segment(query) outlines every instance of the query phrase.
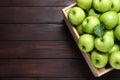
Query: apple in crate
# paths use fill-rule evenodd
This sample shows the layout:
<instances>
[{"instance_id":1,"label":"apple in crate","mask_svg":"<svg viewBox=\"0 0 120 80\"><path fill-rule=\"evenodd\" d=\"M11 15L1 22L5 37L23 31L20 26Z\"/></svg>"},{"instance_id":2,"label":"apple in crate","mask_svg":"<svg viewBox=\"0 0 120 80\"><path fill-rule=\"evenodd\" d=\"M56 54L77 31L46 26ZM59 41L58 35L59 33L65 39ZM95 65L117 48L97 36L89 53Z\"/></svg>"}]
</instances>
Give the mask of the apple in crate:
<instances>
[{"instance_id":1,"label":"apple in crate","mask_svg":"<svg viewBox=\"0 0 120 80\"><path fill-rule=\"evenodd\" d=\"M94 16L98 18L100 17L101 13L97 11L93 8L91 8L88 12L88 16Z\"/></svg>"},{"instance_id":2,"label":"apple in crate","mask_svg":"<svg viewBox=\"0 0 120 80\"><path fill-rule=\"evenodd\" d=\"M110 35L115 41L114 32L113 30L107 30L106 33L106 35Z\"/></svg>"},{"instance_id":3,"label":"apple in crate","mask_svg":"<svg viewBox=\"0 0 120 80\"><path fill-rule=\"evenodd\" d=\"M93 50L95 51L91 52L91 60L94 66L98 68L102 68L106 66L108 62L108 54L107 53L103 53Z\"/></svg>"},{"instance_id":4,"label":"apple in crate","mask_svg":"<svg viewBox=\"0 0 120 80\"><path fill-rule=\"evenodd\" d=\"M118 18L119 20L118 15L118 13L114 11L110 11L103 13L100 18L100 21L106 25L105 28L108 29L113 29L118 23Z\"/></svg>"},{"instance_id":5,"label":"apple in crate","mask_svg":"<svg viewBox=\"0 0 120 80\"><path fill-rule=\"evenodd\" d=\"M120 24L120 12L119 11L118 16L119 20L118 18L118 24Z\"/></svg>"},{"instance_id":6,"label":"apple in crate","mask_svg":"<svg viewBox=\"0 0 120 80\"><path fill-rule=\"evenodd\" d=\"M101 12L105 12L111 9L112 3L112 1L110 0L93 0L93 6L97 11Z\"/></svg>"},{"instance_id":7,"label":"apple in crate","mask_svg":"<svg viewBox=\"0 0 120 80\"><path fill-rule=\"evenodd\" d=\"M109 54L110 54L116 51L119 51L120 49L119 45L118 45L116 42L110 50L109 49Z\"/></svg>"},{"instance_id":8,"label":"apple in crate","mask_svg":"<svg viewBox=\"0 0 120 80\"><path fill-rule=\"evenodd\" d=\"M114 39L112 35L111 36L112 32L110 35L109 31L105 31L107 32L101 37L99 37L95 38L95 48L99 51L103 52L107 52L113 47L114 43Z\"/></svg>"},{"instance_id":9,"label":"apple in crate","mask_svg":"<svg viewBox=\"0 0 120 80\"><path fill-rule=\"evenodd\" d=\"M120 40L120 24L115 28L114 32L114 36L115 34L116 39Z\"/></svg>"},{"instance_id":10,"label":"apple in crate","mask_svg":"<svg viewBox=\"0 0 120 80\"><path fill-rule=\"evenodd\" d=\"M119 12L120 10L120 0L110 0L112 1L112 5L110 10L112 10L116 12Z\"/></svg>"},{"instance_id":11,"label":"apple in crate","mask_svg":"<svg viewBox=\"0 0 120 80\"><path fill-rule=\"evenodd\" d=\"M72 7L68 13L68 18L70 22L74 25L80 25L86 16L85 12L84 11L84 10L79 7Z\"/></svg>"},{"instance_id":12,"label":"apple in crate","mask_svg":"<svg viewBox=\"0 0 120 80\"><path fill-rule=\"evenodd\" d=\"M86 10L90 9L92 5L92 0L76 0L77 5L83 9Z\"/></svg>"},{"instance_id":13,"label":"apple in crate","mask_svg":"<svg viewBox=\"0 0 120 80\"><path fill-rule=\"evenodd\" d=\"M84 34L83 30L83 26L81 25L77 25L76 28L77 31L79 35L80 35Z\"/></svg>"},{"instance_id":14,"label":"apple in crate","mask_svg":"<svg viewBox=\"0 0 120 80\"><path fill-rule=\"evenodd\" d=\"M83 28L83 32L91 34L95 33L94 32L94 27L99 24L100 24L100 22L98 18L94 16L90 16L86 17L83 21L82 26Z\"/></svg>"},{"instance_id":15,"label":"apple in crate","mask_svg":"<svg viewBox=\"0 0 120 80\"><path fill-rule=\"evenodd\" d=\"M94 36L93 36L90 34L85 34L81 35L82 36L78 39L78 43L77 43L79 48L80 48L81 51L88 52L92 51L94 48Z\"/></svg>"},{"instance_id":16,"label":"apple in crate","mask_svg":"<svg viewBox=\"0 0 120 80\"><path fill-rule=\"evenodd\" d=\"M112 53L111 54L109 58L109 62L111 66L115 69L116 69L120 70L120 51L116 51Z\"/></svg>"}]
</instances>

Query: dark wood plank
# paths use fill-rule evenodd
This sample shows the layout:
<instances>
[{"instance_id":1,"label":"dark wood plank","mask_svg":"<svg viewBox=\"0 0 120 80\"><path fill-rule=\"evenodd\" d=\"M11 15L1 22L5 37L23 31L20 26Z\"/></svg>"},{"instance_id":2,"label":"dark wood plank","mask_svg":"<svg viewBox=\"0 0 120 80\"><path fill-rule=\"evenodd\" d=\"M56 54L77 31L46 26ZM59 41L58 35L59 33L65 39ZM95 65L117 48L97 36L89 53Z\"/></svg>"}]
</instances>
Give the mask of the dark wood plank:
<instances>
[{"instance_id":1,"label":"dark wood plank","mask_svg":"<svg viewBox=\"0 0 120 80\"><path fill-rule=\"evenodd\" d=\"M76 1L74 0L0 0L0 6L66 6L71 4ZM49 3L49 4L48 5L48 3Z\"/></svg>"},{"instance_id":2,"label":"dark wood plank","mask_svg":"<svg viewBox=\"0 0 120 80\"><path fill-rule=\"evenodd\" d=\"M0 24L0 40L73 40L71 39L72 37L66 25L62 24Z\"/></svg>"},{"instance_id":3,"label":"dark wood plank","mask_svg":"<svg viewBox=\"0 0 120 80\"><path fill-rule=\"evenodd\" d=\"M0 78L0 80L119 80L119 78L94 78L96 77L92 78L87 78L89 77L84 78L80 77L82 78Z\"/></svg>"},{"instance_id":4,"label":"dark wood plank","mask_svg":"<svg viewBox=\"0 0 120 80\"><path fill-rule=\"evenodd\" d=\"M62 58L60 59L65 58L83 58L78 48L77 49L77 45L73 42L67 41L0 41L0 59L38 59L43 58L41 59L48 58L57 58L55 59L60 58L58 59Z\"/></svg>"},{"instance_id":5,"label":"dark wood plank","mask_svg":"<svg viewBox=\"0 0 120 80\"><path fill-rule=\"evenodd\" d=\"M2 80L119 80L120 78L108 78L110 77L104 78L99 77L101 78L94 78L96 77L93 78L89 77L91 78L88 77L84 78L86 77L82 78L83 77L79 78L0 78Z\"/></svg>"},{"instance_id":6,"label":"dark wood plank","mask_svg":"<svg viewBox=\"0 0 120 80\"><path fill-rule=\"evenodd\" d=\"M80 59L47 59L31 60L16 60L18 59L14 60L9 60L9 59L7 60L0 60L0 77L2 78L7 77L5 78L9 77L13 78L11 77L20 78L18 77L27 78L31 77L36 78L82 78L86 80L86 79L88 80L92 79L93 80L99 79L98 80L104 79L104 80L111 78L111 80L115 79L120 78L119 73L120 75L120 72L115 70L112 71L106 74L99 78L96 78L94 77L89 69L89 68L85 61Z\"/></svg>"},{"instance_id":7,"label":"dark wood plank","mask_svg":"<svg viewBox=\"0 0 120 80\"><path fill-rule=\"evenodd\" d=\"M87 78L0 78L0 80L87 80Z\"/></svg>"},{"instance_id":8,"label":"dark wood plank","mask_svg":"<svg viewBox=\"0 0 120 80\"><path fill-rule=\"evenodd\" d=\"M87 77L91 76L91 77L93 76L90 71L85 61L80 59L41 59L35 60L27 59L29 60L23 59L19 60L15 59L14 60L8 59L9 60L4 59L6 60L0 60L0 77L42 77L46 78L53 77L53 78L58 77L65 77L69 78L76 77Z\"/></svg>"},{"instance_id":9,"label":"dark wood plank","mask_svg":"<svg viewBox=\"0 0 120 80\"><path fill-rule=\"evenodd\" d=\"M63 23L63 18L61 9L62 11L63 7L0 7L0 23L31 23L29 24L36 23Z\"/></svg>"}]
</instances>

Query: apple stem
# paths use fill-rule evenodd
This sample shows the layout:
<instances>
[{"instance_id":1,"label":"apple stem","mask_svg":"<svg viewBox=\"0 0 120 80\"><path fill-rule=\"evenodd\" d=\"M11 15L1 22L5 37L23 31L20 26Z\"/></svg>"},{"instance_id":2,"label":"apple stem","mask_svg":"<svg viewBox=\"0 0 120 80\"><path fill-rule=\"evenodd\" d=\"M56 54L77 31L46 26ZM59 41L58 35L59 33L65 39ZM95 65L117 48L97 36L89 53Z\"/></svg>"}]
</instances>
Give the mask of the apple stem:
<instances>
[{"instance_id":1,"label":"apple stem","mask_svg":"<svg viewBox=\"0 0 120 80\"><path fill-rule=\"evenodd\" d=\"M82 46L83 49L85 49L85 46Z\"/></svg>"},{"instance_id":2,"label":"apple stem","mask_svg":"<svg viewBox=\"0 0 120 80\"><path fill-rule=\"evenodd\" d=\"M99 61L100 60L96 59L96 63L99 63Z\"/></svg>"},{"instance_id":3,"label":"apple stem","mask_svg":"<svg viewBox=\"0 0 120 80\"><path fill-rule=\"evenodd\" d=\"M116 64L119 64L119 62L116 62Z\"/></svg>"},{"instance_id":4,"label":"apple stem","mask_svg":"<svg viewBox=\"0 0 120 80\"><path fill-rule=\"evenodd\" d=\"M112 4L111 7L112 8L115 6Z\"/></svg>"},{"instance_id":5,"label":"apple stem","mask_svg":"<svg viewBox=\"0 0 120 80\"><path fill-rule=\"evenodd\" d=\"M73 11L72 14L75 15L76 13L77 12Z\"/></svg>"},{"instance_id":6,"label":"apple stem","mask_svg":"<svg viewBox=\"0 0 120 80\"><path fill-rule=\"evenodd\" d=\"M104 40L102 36L100 39L103 43Z\"/></svg>"}]
</instances>

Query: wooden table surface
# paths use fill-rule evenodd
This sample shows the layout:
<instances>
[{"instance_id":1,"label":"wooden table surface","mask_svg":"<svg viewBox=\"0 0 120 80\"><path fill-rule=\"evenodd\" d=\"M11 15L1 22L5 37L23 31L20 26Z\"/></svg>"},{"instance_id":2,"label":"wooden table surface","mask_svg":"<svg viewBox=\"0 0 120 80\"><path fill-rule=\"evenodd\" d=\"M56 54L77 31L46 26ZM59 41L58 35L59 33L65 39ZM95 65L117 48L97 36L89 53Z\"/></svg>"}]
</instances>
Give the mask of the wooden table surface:
<instances>
[{"instance_id":1,"label":"wooden table surface","mask_svg":"<svg viewBox=\"0 0 120 80\"><path fill-rule=\"evenodd\" d=\"M88 66L80 52L63 19L62 11L60 10L76 1L74 0L0 0L0 80L119 80L120 76L120 71L114 70L98 78L95 78L92 74Z\"/></svg>"}]
</instances>

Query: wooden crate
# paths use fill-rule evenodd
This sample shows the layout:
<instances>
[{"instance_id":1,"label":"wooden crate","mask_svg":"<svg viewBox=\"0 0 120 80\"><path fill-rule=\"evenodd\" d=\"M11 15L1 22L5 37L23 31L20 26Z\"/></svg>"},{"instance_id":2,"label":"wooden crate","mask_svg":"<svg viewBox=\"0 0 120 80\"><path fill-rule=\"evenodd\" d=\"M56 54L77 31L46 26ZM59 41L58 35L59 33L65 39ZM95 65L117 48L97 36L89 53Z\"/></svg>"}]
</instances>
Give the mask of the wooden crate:
<instances>
[{"instance_id":1,"label":"wooden crate","mask_svg":"<svg viewBox=\"0 0 120 80\"><path fill-rule=\"evenodd\" d=\"M90 56L90 55L91 54L87 53L81 51L82 54L89 67L91 71L95 77L99 77L112 70L114 69L112 67L108 67L97 69L99 68L94 67L94 66L91 61ZM76 43L77 43L77 41L79 38L80 37L75 27L69 22L68 17L68 12L70 9L71 8L77 5L75 4L77 3L74 3L62 9L64 19L66 24L67 24L68 28L70 31Z\"/></svg>"}]
</instances>

